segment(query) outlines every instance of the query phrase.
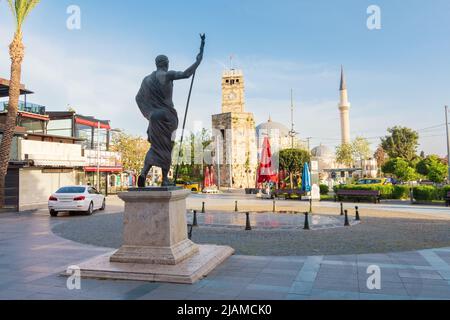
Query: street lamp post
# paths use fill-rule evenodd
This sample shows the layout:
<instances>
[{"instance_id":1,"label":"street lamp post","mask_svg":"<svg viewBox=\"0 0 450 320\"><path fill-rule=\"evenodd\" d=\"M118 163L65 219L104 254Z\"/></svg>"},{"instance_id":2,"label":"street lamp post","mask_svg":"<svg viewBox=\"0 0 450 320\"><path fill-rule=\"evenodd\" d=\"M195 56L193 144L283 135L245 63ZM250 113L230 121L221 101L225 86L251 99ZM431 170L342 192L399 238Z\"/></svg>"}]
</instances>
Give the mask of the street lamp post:
<instances>
[{"instance_id":1,"label":"street lamp post","mask_svg":"<svg viewBox=\"0 0 450 320\"><path fill-rule=\"evenodd\" d=\"M217 184L218 184L217 187L219 191L221 187L221 175L220 158L220 148L219 137L217 134L216 139L216 154L217 172L218 179Z\"/></svg>"},{"instance_id":2,"label":"street lamp post","mask_svg":"<svg viewBox=\"0 0 450 320\"><path fill-rule=\"evenodd\" d=\"M100 191L100 121L98 121L97 134L97 191Z\"/></svg>"},{"instance_id":3,"label":"street lamp post","mask_svg":"<svg viewBox=\"0 0 450 320\"><path fill-rule=\"evenodd\" d=\"M447 151L448 169L448 175L447 179L449 182L450 178L450 138L449 131L448 114L448 106L445 106L445 117L446 125L447 143Z\"/></svg>"}]
</instances>

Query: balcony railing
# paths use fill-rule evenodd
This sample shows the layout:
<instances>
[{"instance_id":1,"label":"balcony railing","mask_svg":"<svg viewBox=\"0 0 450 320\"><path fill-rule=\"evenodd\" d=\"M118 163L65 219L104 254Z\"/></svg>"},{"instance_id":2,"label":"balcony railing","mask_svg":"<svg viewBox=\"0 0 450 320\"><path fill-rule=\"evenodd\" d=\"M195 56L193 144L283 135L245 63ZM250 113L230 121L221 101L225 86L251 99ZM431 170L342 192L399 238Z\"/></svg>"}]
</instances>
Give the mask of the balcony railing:
<instances>
[{"instance_id":1,"label":"balcony railing","mask_svg":"<svg viewBox=\"0 0 450 320\"><path fill-rule=\"evenodd\" d=\"M41 105L36 104L27 102L27 103L20 101L19 102L18 110L20 111L32 113L41 115L45 115L46 111L46 107ZM8 102L1 102L0 105L0 111L7 111L8 107Z\"/></svg>"},{"instance_id":2,"label":"balcony railing","mask_svg":"<svg viewBox=\"0 0 450 320\"><path fill-rule=\"evenodd\" d=\"M98 154L96 150L92 150L86 149L84 151L84 156L86 157L87 165L90 166L97 166L98 163L103 167L107 166L114 167L118 167L122 166L122 163L121 154L117 152L104 151L100 151ZM100 162L98 162L98 156L100 158Z\"/></svg>"}]
</instances>

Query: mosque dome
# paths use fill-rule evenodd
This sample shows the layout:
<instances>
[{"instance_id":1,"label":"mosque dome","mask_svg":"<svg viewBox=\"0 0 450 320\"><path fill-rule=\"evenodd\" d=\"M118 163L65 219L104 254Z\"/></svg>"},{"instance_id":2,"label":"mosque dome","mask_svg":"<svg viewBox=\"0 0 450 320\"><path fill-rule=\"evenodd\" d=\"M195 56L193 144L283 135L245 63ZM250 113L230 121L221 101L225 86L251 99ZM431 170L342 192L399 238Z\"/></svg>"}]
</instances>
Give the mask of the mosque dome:
<instances>
[{"instance_id":1,"label":"mosque dome","mask_svg":"<svg viewBox=\"0 0 450 320\"><path fill-rule=\"evenodd\" d=\"M257 126L256 129L257 134L267 133L271 134L269 133L274 130L278 130L279 132L279 136L282 137L288 136L290 131L289 128L282 124L277 122L273 122L270 118L269 121L265 123L263 123Z\"/></svg>"},{"instance_id":2,"label":"mosque dome","mask_svg":"<svg viewBox=\"0 0 450 320\"><path fill-rule=\"evenodd\" d=\"M332 158L336 155L334 153L330 148L323 145L321 145L317 147L316 146L313 150L312 148L311 154L313 157L322 158Z\"/></svg>"}]
</instances>

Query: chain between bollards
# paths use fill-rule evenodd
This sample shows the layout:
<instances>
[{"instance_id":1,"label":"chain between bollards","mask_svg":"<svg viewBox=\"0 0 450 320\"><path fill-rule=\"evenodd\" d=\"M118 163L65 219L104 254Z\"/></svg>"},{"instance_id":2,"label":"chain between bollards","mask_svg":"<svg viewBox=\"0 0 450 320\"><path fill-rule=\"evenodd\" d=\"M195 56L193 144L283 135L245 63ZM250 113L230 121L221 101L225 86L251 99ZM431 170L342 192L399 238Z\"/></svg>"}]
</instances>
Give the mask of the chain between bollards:
<instances>
[{"instance_id":1,"label":"chain between bollards","mask_svg":"<svg viewBox=\"0 0 450 320\"><path fill-rule=\"evenodd\" d=\"M193 224L192 222L193 227L198 227L197 214L197 210L194 210L193 213Z\"/></svg>"},{"instance_id":2,"label":"chain between bollards","mask_svg":"<svg viewBox=\"0 0 450 320\"><path fill-rule=\"evenodd\" d=\"M346 210L344 211L345 215L345 222L344 226L346 226L346 227L350 226L349 220L348 217L348 210Z\"/></svg>"},{"instance_id":3,"label":"chain between bollards","mask_svg":"<svg viewBox=\"0 0 450 320\"><path fill-rule=\"evenodd\" d=\"M250 221L250 214L248 211L246 214L246 226L245 230L247 231L251 231L252 229Z\"/></svg>"},{"instance_id":4,"label":"chain between bollards","mask_svg":"<svg viewBox=\"0 0 450 320\"><path fill-rule=\"evenodd\" d=\"M340 203L340 215L343 216L344 216L344 210L343 203Z\"/></svg>"},{"instance_id":5,"label":"chain between bollards","mask_svg":"<svg viewBox=\"0 0 450 320\"><path fill-rule=\"evenodd\" d=\"M309 221L309 213L307 212L305 212L305 219L304 226L304 230L310 230Z\"/></svg>"},{"instance_id":6,"label":"chain between bollards","mask_svg":"<svg viewBox=\"0 0 450 320\"><path fill-rule=\"evenodd\" d=\"M202 202L202 213L205 213L205 202Z\"/></svg>"},{"instance_id":7,"label":"chain between bollards","mask_svg":"<svg viewBox=\"0 0 450 320\"><path fill-rule=\"evenodd\" d=\"M361 221L359 213L359 208L357 205L355 208L356 211L355 216L356 214L355 221Z\"/></svg>"}]
</instances>

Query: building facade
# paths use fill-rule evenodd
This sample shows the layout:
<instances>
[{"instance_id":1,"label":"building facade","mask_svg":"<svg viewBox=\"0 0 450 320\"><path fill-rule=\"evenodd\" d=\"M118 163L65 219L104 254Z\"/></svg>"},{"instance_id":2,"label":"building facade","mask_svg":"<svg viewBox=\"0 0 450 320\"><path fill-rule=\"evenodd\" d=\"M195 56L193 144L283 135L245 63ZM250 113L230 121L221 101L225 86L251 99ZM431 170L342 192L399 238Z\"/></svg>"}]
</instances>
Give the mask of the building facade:
<instances>
[{"instance_id":1,"label":"building facade","mask_svg":"<svg viewBox=\"0 0 450 320\"><path fill-rule=\"evenodd\" d=\"M222 80L222 113L212 116L212 134L215 145L213 156L218 169L216 178L221 187L234 188L253 188L256 183L257 155L255 122L253 114L245 111L245 86L243 73L239 70L228 70L223 73Z\"/></svg>"},{"instance_id":2,"label":"building facade","mask_svg":"<svg viewBox=\"0 0 450 320\"><path fill-rule=\"evenodd\" d=\"M48 196L62 186L80 184L81 182L79 173L85 164L85 159L82 151L81 140L73 137L65 137L46 134L49 118L45 114L45 107L20 101L17 121L10 157L10 162L6 179L5 202L5 208L20 211L29 210L47 206ZM1 138L7 114L7 104L2 102L3 109L0 110L0 136Z\"/></svg>"},{"instance_id":3,"label":"building facade","mask_svg":"<svg viewBox=\"0 0 450 320\"><path fill-rule=\"evenodd\" d=\"M103 193L107 195L121 190L129 185L128 173L124 173L120 153L110 151L112 137L113 131L108 120L102 120L77 114L76 112L69 111L65 112L46 112L49 117L49 122L47 130L48 134L53 134L61 136L72 136L77 138L80 142L86 162L83 168L82 174L84 183L97 187Z\"/></svg>"}]
</instances>

